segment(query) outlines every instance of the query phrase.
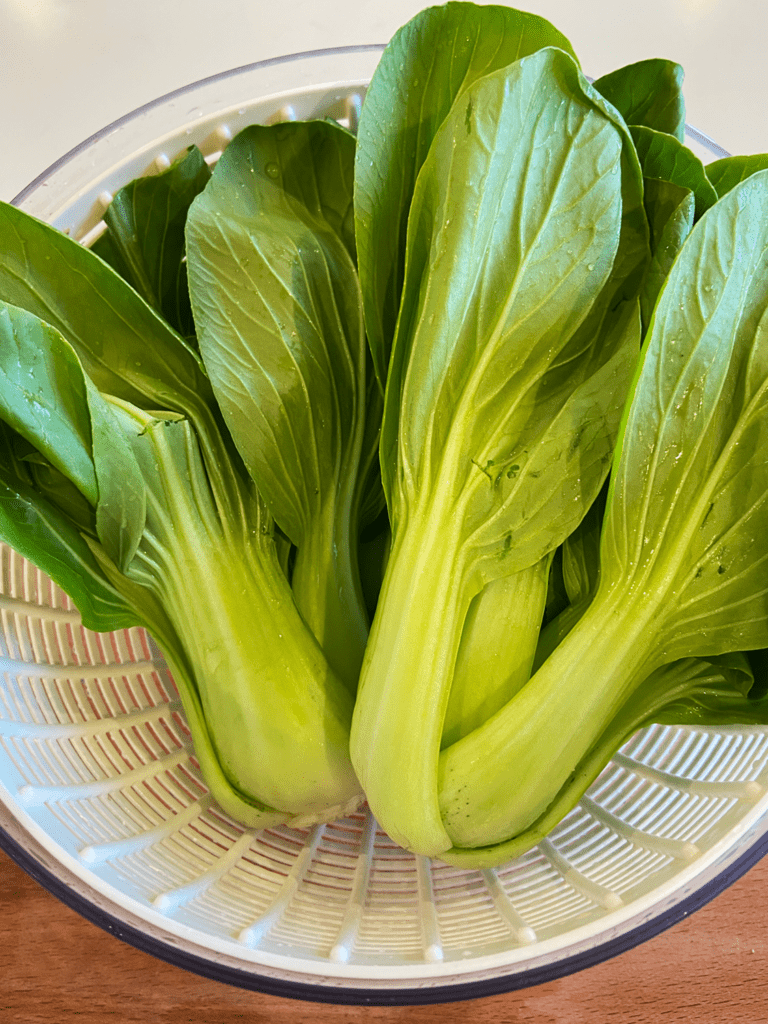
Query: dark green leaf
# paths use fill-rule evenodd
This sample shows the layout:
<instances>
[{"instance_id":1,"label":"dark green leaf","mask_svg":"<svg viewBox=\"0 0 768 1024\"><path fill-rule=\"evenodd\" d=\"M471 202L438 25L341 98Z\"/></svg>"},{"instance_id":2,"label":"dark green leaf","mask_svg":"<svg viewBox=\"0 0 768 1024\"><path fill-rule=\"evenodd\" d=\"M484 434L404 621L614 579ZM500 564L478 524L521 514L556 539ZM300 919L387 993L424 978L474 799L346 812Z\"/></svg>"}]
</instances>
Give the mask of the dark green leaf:
<instances>
[{"instance_id":1,"label":"dark green leaf","mask_svg":"<svg viewBox=\"0 0 768 1024\"><path fill-rule=\"evenodd\" d=\"M354 266L334 227L324 220L320 184L313 159L318 137L332 137L334 163L341 164L340 151L344 146L349 169L354 155L354 139L327 122L247 128L227 147L206 190L193 204L188 221L189 275L200 346L225 419L248 468L280 526L295 544L301 544L309 519L338 484L339 465L354 456L349 450L364 408L361 387L364 357L359 295ZM283 164L293 193L283 188Z\"/></svg>"},{"instance_id":2,"label":"dark green leaf","mask_svg":"<svg viewBox=\"0 0 768 1024\"><path fill-rule=\"evenodd\" d=\"M73 349L56 330L26 310L0 302L0 417L78 488L96 511L96 532L109 555L122 570L130 562L144 528L145 503L144 486L137 465L104 400L85 375Z\"/></svg>"},{"instance_id":3,"label":"dark green leaf","mask_svg":"<svg viewBox=\"0 0 768 1024\"><path fill-rule=\"evenodd\" d=\"M544 50L477 82L461 100L471 112L471 135L465 132L465 109L457 104L440 129L417 182L408 241L408 271L387 389L382 439L382 470L392 516L424 492L444 493L446 503L461 489L467 529L479 549L498 550L509 530L516 539L505 555L511 573L536 562L573 530L602 483L611 446L599 408L619 413L633 358L621 316L607 316L601 291L611 282L622 229L622 133L590 98L590 88L568 57L557 50ZM565 458L572 458L581 501L561 500L571 519L554 524L544 493L564 494ZM540 547L528 551L503 509L515 509ZM574 140L577 122L590 155L588 160ZM549 520L545 531L531 509ZM616 386L617 398L607 401L606 390ZM603 370L617 352L620 365Z\"/></svg>"},{"instance_id":4,"label":"dark green leaf","mask_svg":"<svg viewBox=\"0 0 768 1024\"><path fill-rule=\"evenodd\" d=\"M109 406L89 381L88 404L91 417L93 462L98 484L99 496L96 506L96 528L99 541L120 570L125 571L132 560L144 530L146 510L146 491L143 478L133 454L118 427Z\"/></svg>"},{"instance_id":5,"label":"dark green leaf","mask_svg":"<svg viewBox=\"0 0 768 1024\"><path fill-rule=\"evenodd\" d=\"M693 193L695 200L695 214L697 219L711 206L717 201L718 196L708 178L702 163L691 151L674 137L639 125L630 129L638 154L644 177L667 182L689 189Z\"/></svg>"},{"instance_id":6,"label":"dark green leaf","mask_svg":"<svg viewBox=\"0 0 768 1024\"><path fill-rule=\"evenodd\" d=\"M766 556L754 541L768 531L768 502L760 468L765 464L768 440L768 171L759 172L734 188L703 217L683 246L659 299L634 398L617 455L603 549L603 572L609 565L611 578L651 574L675 585L675 593L665 599L664 630L668 660L697 652L711 654L768 645L768 599L765 583Z\"/></svg>"},{"instance_id":7,"label":"dark green leaf","mask_svg":"<svg viewBox=\"0 0 768 1024\"><path fill-rule=\"evenodd\" d=\"M354 215L353 204L355 136L332 120L277 124L268 130L274 146L273 152L262 151L268 162L257 170L279 185L295 202L293 208L301 218L310 218L321 232L333 231L342 242L353 261L355 257Z\"/></svg>"},{"instance_id":8,"label":"dark green leaf","mask_svg":"<svg viewBox=\"0 0 768 1024\"><path fill-rule=\"evenodd\" d=\"M95 539L97 535L95 510L73 483L37 452L25 457L24 462L38 493L69 518L80 531Z\"/></svg>"},{"instance_id":9,"label":"dark green leaf","mask_svg":"<svg viewBox=\"0 0 768 1024\"><path fill-rule=\"evenodd\" d=\"M600 562L599 558L600 538L605 509L607 488L605 485L581 522L563 544L563 580L570 604L576 604L590 598L596 591L599 579Z\"/></svg>"},{"instance_id":10,"label":"dark green leaf","mask_svg":"<svg viewBox=\"0 0 768 1024\"><path fill-rule=\"evenodd\" d=\"M353 501L354 506L358 511L358 523L360 532L375 523L386 507L386 502L383 489L379 456L383 398L373 367L369 351L366 356L366 414L365 429L362 444L356 491Z\"/></svg>"},{"instance_id":11,"label":"dark green leaf","mask_svg":"<svg viewBox=\"0 0 768 1024\"><path fill-rule=\"evenodd\" d=\"M653 308L670 271L672 265L693 226L695 213L695 202L693 193L687 188L667 182L650 178L645 180L645 203L651 231L652 247L652 256L643 286L641 301L644 324L649 323Z\"/></svg>"},{"instance_id":12,"label":"dark green leaf","mask_svg":"<svg viewBox=\"0 0 768 1024\"><path fill-rule=\"evenodd\" d=\"M195 334L187 286L184 231L188 208L195 196L202 191L211 174L200 150L193 145L165 171L134 180L117 193L104 215L107 229L90 248L109 264L179 333L189 339Z\"/></svg>"},{"instance_id":13,"label":"dark green leaf","mask_svg":"<svg viewBox=\"0 0 768 1024\"><path fill-rule=\"evenodd\" d=\"M730 156L706 165L706 174L720 198L736 185L758 171L768 169L768 154L756 154L744 156Z\"/></svg>"},{"instance_id":14,"label":"dark green leaf","mask_svg":"<svg viewBox=\"0 0 768 1024\"><path fill-rule=\"evenodd\" d=\"M238 501L230 479L235 453L220 432L219 415L200 357L117 273L94 254L60 232L12 206L0 203L0 298L31 312L55 328L72 345L85 371L98 390L148 409L169 409L189 416L197 429L220 506L231 509Z\"/></svg>"},{"instance_id":15,"label":"dark green leaf","mask_svg":"<svg viewBox=\"0 0 768 1024\"><path fill-rule=\"evenodd\" d=\"M673 136L682 144L685 139L685 109L682 91L684 72L679 64L663 59L648 59L620 68L594 81L594 86L620 113L628 125L641 125Z\"/></svg>"},{"instance_id":16,"label":"dark green leaf","mask_svg":"<svg viewBox=\"0 0 768 1024\"><path fill-rule=\"evenodd\" d=\"M80 364L74 352L57 331L26 311L0 302L0 417L39 451L77 487L95 508L98 501L98 489L92 454L91 418L89 413L87 383Z\"/></svg>"},{"instance_id":17,"label":"dark green leaf","mask_svg":"<svg viewBox=\"0 0 768 1024\"><path fill-rule=\"evenodd\" d=\"M72 598L81 614L84 626L96 631L109 631L133 626L139 622L138 616L111 584L100 568L79 530L68 516L40 495L27 470L14 454L16 442L13 431L0 421L0 539L40 568Z\"/></svg>"},{"instance_id":18,"label":"dark green leaf","mask_svg":"<svg viewBox=\"0 0 768 1024\"><path fill-rule=\"evenodd\" d=\"M85 370L98 389L137 404L176 409L188 400L194 408L211 397L210 387L198 357L115 271L86 249L62 233L7 204L0 204L0 298L31 312L58 330L77 352Z\"/></svg>"},{"instance_id":19,"label":"dark green leaf","mask_svg":"<svg viewBox=\"0 0 768 1024\"><path fill-rule=\"evenodd\" d=\"M372 620L377 604L380 590L388 558L391 541L391 532L385 515L380 520L369 527L370 535L364 534L361 539L359 556L361 583L369 615Z\"/></svg>"},{"instance_id":20,"label":"dark green leaf","mask_svg":"<svg viewBox=\"0 0 768 1024\"><path fill-rule=\"evenodd\" d=\"M602 523L604 515L607 490L606 483L583 520L564 542L560 550L562 564L559 585L562 589L562 594L552 613L547 615L539 636L531 673L534 674L581 618L593 598L598 586L600 568L599 551Z\"/></svg>"},{"instance_id":21,"label":"dark green leaf","mask_svg":"<svg viewBox=\"0 0 768 1024\"><path fill-rule=\"evenodd\" d=\"M563 576L563 548L561 544L555 551L552 559L543 621L543 627L558 616L568 606L569 601Z\"/></svg>"}]
</instances>

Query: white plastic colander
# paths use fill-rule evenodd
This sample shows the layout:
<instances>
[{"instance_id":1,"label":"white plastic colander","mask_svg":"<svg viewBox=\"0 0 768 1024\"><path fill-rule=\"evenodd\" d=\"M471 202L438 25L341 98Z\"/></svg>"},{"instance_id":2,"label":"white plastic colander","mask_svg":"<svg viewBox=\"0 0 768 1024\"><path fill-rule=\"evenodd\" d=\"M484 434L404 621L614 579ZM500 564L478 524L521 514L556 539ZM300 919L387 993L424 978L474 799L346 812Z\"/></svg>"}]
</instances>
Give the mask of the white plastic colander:
<instances>
[{"instance_id":1,"label":"white plastic colander","mask_svg":"<svg viewBox=\"0 0 768 1024\"><path fill-rule=\"evenodd\" d=\"M480 996L549 980L618 953L677 921L732 882L768 849L768 729L651 727L632 737L564 821L530 853L494 871L462 870L410 855L390 841L367 812L308 829L245 830L215 806L201 778L171 675L155 645L140 628L101 635L84 630L69 598L14 551L0 547L0 846L51 891L99 925L170 962L223 981L286 996L350 1003L430 1002ZM333 116L354 128L365 88L382 48L370 46L302 54L241 68L179 90L112 124L55 164L13 201L86 243L94 236L113 191L138 175L164 168L193 141L212 163L234 133L250 123L321 116ZM689 143L707 159L725 154L701 133L689 132Z\"/></svg>"}]
</instances>

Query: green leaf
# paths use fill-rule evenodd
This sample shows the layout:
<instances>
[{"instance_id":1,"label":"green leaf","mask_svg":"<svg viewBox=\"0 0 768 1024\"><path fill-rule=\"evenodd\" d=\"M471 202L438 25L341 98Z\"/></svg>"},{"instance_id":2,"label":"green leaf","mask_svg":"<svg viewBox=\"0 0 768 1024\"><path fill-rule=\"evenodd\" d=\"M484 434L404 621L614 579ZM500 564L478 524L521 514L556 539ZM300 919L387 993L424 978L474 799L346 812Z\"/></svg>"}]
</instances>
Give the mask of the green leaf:
<instances>
[{"instance_id":1,"label":"green leaf","mask_svg":"<svg viewBox=\"0 0 768 1024\"><path fill-rule=\"evenodd\" d=\"M91 426L87 383L80 364L74 352L57 331L26 311L0 302L0 417L39 451L77 487L95 508L98 501L98 487L93 463Z\"/></svg>"},{"instance_id":2,"label":"green leaf","mask_svg":"<svg viewBox=\"0 0 768 1024\"><path fill-rule=\"evenodd\" d=\"M76 352L84 370L97 389L148 409L168 409L189 416L197 429L220 506L231 510L239 501L222 466L235 464L235 453L220 429L219 415L200 357L116 272L93 253L55 229L9 205L0 203L0 299L33 313L61 333Z\"/></svg>"},{"instance_id":3,"label":"green leaf","mask_svg":"<svg viewBox=\"0 0 768 1024\"><path fill-rule=\"evenodd\" d=\"M681 65L665 59L646 59L618 69L596 80L593 85L620 113L628 125L637 126L641 125L673 136L682 144L685 140L685 110L682 88L684 73Z\"/></svg>"},{"instance_id":4,"label":"green leaf","mask_svg":"<svg viewBox=\"0 0 768 1024\"><path fill-rule=\"evenodd\" d=\"M125 568L132 558L144 528L145 502L144 485L134 458L120 433L107 405L85 375L73 349L56 330L26 310L0 302L0 417L77 487L96 511L96 531L107 552L120 568Z\"/></svg>"},{"instance_id":5,"label":"green leaf","mask_svg":"<svg viewBox=\"0 0 768 1024\"><path fill-rule=\"evenodd\" d=\"M648 714L647 722L698 727L716 727L734 725L765 724L768 719L768 703L755 677L750 653L733 652L707 659L715 671L709 680L702 675L695 690L687 693L667 694L663 707ZM680 671L686 662L675 662L656 673ZM641 695L647 702L649 693L637 694L636 703L639 709ZM722 674L722 680L714 673Z\"/></svg>"},{"instance_id":6,"label":"green leaf","mask_svg":"<svg viewBox=\"0 0 768 1024\"><path fill-rule=\"evenodd\" d=\"M99 495L96 507L96 527L97 535L107 554L121 571L125 571L132 560L144 531L146 510L146 491L143 478L135 458L118 428L110 408L93 386L88 382L88 404L91 420L93 462L97 479Z\"/></svg>"},{"instance_id":7,"label":"green leaf","mask_svg":"<svg viewBox=\"0 0 768 1024\"><path fill-rule=\"evenodd\" d=\"M562 553L563 547L562 545L553 552L542 628L559 615L569 604L564 582L562 568Z\"/></svg>"},{"instance_id":8,"label":"green leaf","mask_svg":"<svg viewBox=\"0 0 768 1024\"><path fill-rule=\"evenodd\" d=\"M587 512L584 518L571 535L563 543L563 573L564 585L571 604L576 604L591 597L597 589L600 568L599 555L601 529L604 516L607 489L605 486Z\"/></svg>"},{"instance_id":9,"label":"green leaf","mask_svg":"<svg viewBox=\"0 0 768 1024\"><path fill-rule=\"evenodd\" d=\"M635 243L621 249L624 187L642 214L638 165L626 168L633 187L624 182L626 137L614 111L593 92L566 53L544 49L478 81L462 97L438 130L417 182L409 224L405 287L387 385L382 440L382 468L392 522L393 546L363 667L351 737L352 758L375 816L393 838L426 855L437 855L450 845L437 808L437 762L453 667L470 603L485 583L527 568L555 549L586 513L605 477L639 344L638 299L624 300ZM623 269L614 278L617 253Z\"/></svg>"},{"instance_id":10,"label":"green leaf","mask_svg":"<svg viewBox=\"0 0 768 1024\"><path fill-rule=\"evenodd\" d=\"M555 607L553 613L546 616L545 623L538 637L531 673L535 673L578 622L591 602L599 584L600 574L599 550L602 524L604 518L607 489L605 484L597 498L573 533L565 540L561 548L561 585L565 595Z\"/></svg>"},{"instance_id":11,"label":"green leaf","mask_svg":"<svg viewBox=\"0 0 768 1024\"><path fill-rule=\"evenodd\" d=\"M762 171L738 185L712 208L688 237L660 295L632 403L617 453L603 543L603 569L612 580L660 576L675 589L665 600L665 651L671 658L688 655L690 646L704 655L768 645L768 598L764 583L766 556L755 545L755 538L768 528L768 497L755 467L763 465L768 444L768 171Z\"/></svg>"},{"instance_id":12,"label":"green leaf","mask_svg":"<svg viewBox=\"0 0 768 1024\"><path fill-rule=\"evenodd\" d=\"M35 450L23 457L23 462L38 493L66 515L81 532L95 538L97 534L95 510L88 501L72 482L39 453ZM27 444L19 435L14 441L14 445L19 451Z\"/></svg>"},{"instance_id":13,"label":"green leaf","mask_svg":"<svg viewBox=\"0 0 768 1024\"><path fill-rule=\"evenodd\" d=\"M367 620L356 566L361 464L366 426L374 431L367 439L367 454L375 453L376 425L366 422L366 352L359 287L347 236L355 139L333 122L321 121L246 128L226 149L207 188L191 207L187 228L189 280L200 348L227 424L246 465L278 525L298 548L292 581L300 608L335 667L354 686L367 634Z\"/></svg>"},{"instance_id":14,"label":"green leaf","mask_svg":"<svg viewBox=\"0 0 768 1024\"><path fill-rule=\"evenodd\" d=\"M697 219L717 201L718 196L708 178L702 163L688 148L672 136L641 126L629 128L638 153L644 177L668 182L690 190L695 197L695 215Z\"/></svg>"},{"instance_id":15,"label":"green leaf","mask_svg":"<svg viewBox=\"0 0 768 1024\"><path fill-rule=\"evenodd\" d=\"M115 271L86 249L62 233L7 204L0 204L0 298L31 312L58 330L77 352L85 370L98 389L133 402L160 408L179 408L188 399L194 409L212 394L198 357Z\"/></svg>"},{"instance_id":16,"label":"green leaf","mask_svg":"<svg viewBox=\"0 0 768 1024\"><path fill-rule=\"evenodd\" d=\"M416 179L437 131L456 100L480 78L546 46L556 46L576 58L567 39L543 18L510 8L451 2L422 11L396 33L385 50L368 88L359 124L355 176L355 211L359 266L364 299L366 326L378 380L384 389L403 282L407 220Z\"/></svg>"},{"instance_id":17,"label":"green leaf","mask_svg":"<svg viewBox=\"0 0 768 1024\"><path fill-rule=\"evenodd\" d=\"M494 481L494 503L489 502L490 488L474 488L463 505L468 510L465 524L479 558L478 564L488 577L500 575L500 562L506 572L519 571L550 552L572 532L595 498L607 474L619 424L621 404L628 388L640 343L640 321L638 308L635 302L605 347L611 357L601 364L598 346L585 368L592 373L563 400L563 394L554 393L563 401L559 409L550 407L552 421L533 433L531 421L514 424L520 438L518 452L505 460L497 460L490 473L500 472ZM512 466L520 464L520 469L513 472ZM544 389L551 383L544 378Z\"/></svg>"},{"instance_id":18,"label":"green leaf","mask_svg":"<svg viewBox=\"0 0 768 1024\"><path fill-rule=\"evenodd\" d=\"M611 282L622 229L622 135L590 98L590 88L567 56L556 50L544 50L476 83L440 128L415 190L409 234L406 284L386 395L382 439L382 469L391 515L395 518L422 493L443 493L447 503L461 493L461 515L476 549L504 555L509 572L519 571L545 555L574 528L602 483L612 444L588 443L603 434L605 408L617 424L633 357L625 332L633 315L607 317L600 292ZM569 518L543 532L533 510L550 517L544 495L568 478L565 459L579 461L580 494L590 494L585 505L563 500ZM533 547L522 546L515 519L524 521ZM466 110L471 110L471 134L466 133ZM618 364L594 377L615 356ZM616 399L606 400L605 391L615 386Z\"/></svg>"},{"instance_id":19,"label":"green leaf","mask_svg":"<svg viewBox=\"0 0 768 1024\"><path fill-rule=\"evenodd\" d=\"M324 220L312 157L317 137L331 135L346 147L348 165L355 151L352 138L329 123L297 124L248 128L227 147L205 192L193 205L188 222L189 274L201 350L228 425L247 466L280 526L295 544L301 544L310 516L326 500L328 487L337 487L338 461L350 458L344 451L363 409L360 381L364 356L358 290L352 261L334 229ZM304 168L309 206L283 188L283 163L297 193L297 166Z\"/></svg>"},{"instance_id":20,"label":"green leaf","mask_svg":"<svg viewBox=\"0 0 768 1024\"><path fill-rule=\"evenodd\" d=\"M82 535L70 518L42 496L32 483L28 470L14 455L15 437L11 429L0 420L0 539L36 565L70 596L79 610L85 627L97 631L108 631L135 626L138 621L137 615L104 575Z\"/></svg>"},{"instance_id":21,"label":"green leaf","mask_svg":"<svg viewBox=\"0 0 768 1024\"><path fill-rule=\"evenodd\" d=\"M768 154L754 154L745 156L730 156L713 162L706 165L706 174L720 198L742 181L758 171L768 169Z\"/></svg>"},{"instance_id":22,"label":"green leaf","mask_svg":"<svg viewBox=\"0 0 768 1024\"><path fill-rule=\"evenodd\" d=\"M271 139L275 150L262 152L268 161L259 171L281 187L294 202L293 208L303 218L309 217L320 232L332 231L343 244L353 261L356 253L353 204L355 136L331 119L279 124L265 130L262 137ZM275 157L276 168L269 159Z\"/></svg>"},{"instance_id":23,"label":"green leaf","mask_svg":"<svg viewBox=\"0 0 768 1024\"><path fill-rule=\"evenodd\" d=\"M361 448L361 454L357 478L357 486L353 504L358 511L359 527L361 532L374 523L387 507L383 489L379 454L384 397L375 374L370 351L367 351L365 360L366 390L365 406L366 410L365 427Z\"/></svg>"},{"instance_id":24,"label":"green leaf","mask_svg":"<svg viewBox=\"0 0 768 1024\"><path fill-rule=\"evenodd\" d=\"M211 175L200 149L192 146L166 170L134 180L117 193L103 216L108 228L90 248L112 267L177 331L188 339L195 334L187 285L184 230L188 208L196 195L202 191Z\"/></svg>"},{"instance_id":25,"label":"green leaf","mask_svg":"<svg viewBox=\"0 0 768 1024\"><path fill-rule=\"evenodd\" d=\"M383 516L361 533L359 557L361 584L367 609L370 617L374 615L389 554L391 534L386 516Z\"/></svg>"}]
</instances>

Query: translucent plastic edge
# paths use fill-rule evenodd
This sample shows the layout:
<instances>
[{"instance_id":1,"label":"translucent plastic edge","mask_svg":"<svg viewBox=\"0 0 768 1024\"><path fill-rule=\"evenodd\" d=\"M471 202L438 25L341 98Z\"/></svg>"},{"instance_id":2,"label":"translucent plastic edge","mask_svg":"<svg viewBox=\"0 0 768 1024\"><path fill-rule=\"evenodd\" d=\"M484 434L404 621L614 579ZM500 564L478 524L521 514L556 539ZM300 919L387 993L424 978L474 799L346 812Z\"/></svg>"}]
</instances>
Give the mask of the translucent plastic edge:
<instances>
[{"instance_id":1,"label":"translucent plastic edge","mask_svg":"<svg viewBox=\"0 0 768 1024\"><path fill-rule=\"evenodd\" d=\"M170 101L185 95L197 89L247 73L315 57L336 56L382 51L386 44L361 44L349 46L303 51L247 64L194 81L162 95L128 112L110 123L71 149L40 173L11 200L11 205L18 206L51 177L91 146L135 119Z\"/></svg>"},{"instance_id":2,"label":"translucent plastic edge","mask_svg":"<svg viewBox=\"0 0 768 1024\"><path fill-rule=\"evenodd\" d=\"M703 132L686 122L685 125L685 133L689 136L712 154L715 158L719 159L726 158L732 155L729 151L725 149Z\"/></svg>"}]
</instances>

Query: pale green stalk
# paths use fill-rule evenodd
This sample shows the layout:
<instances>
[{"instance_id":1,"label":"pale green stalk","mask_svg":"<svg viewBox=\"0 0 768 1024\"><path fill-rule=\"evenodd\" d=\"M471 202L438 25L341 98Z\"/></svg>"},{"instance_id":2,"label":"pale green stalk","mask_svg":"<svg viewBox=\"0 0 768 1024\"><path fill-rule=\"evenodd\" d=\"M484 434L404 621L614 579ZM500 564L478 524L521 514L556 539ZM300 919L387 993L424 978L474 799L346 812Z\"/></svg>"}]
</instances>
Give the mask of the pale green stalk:
<instances>
[{"instance_id":1,"label":"pale green stalk","mask_svg":"<svg viewBox=\"0 0 768 1024\"><path fill-rule=\"evenodd\" d=\"M396 531L362 670L350 740L351 755L364 790L380 824L398 844L436 854L451 847L451 841L442 824L437 799L437 770L443 723L461 632L472 599L482 583L465 572L461 548L456 535L458 524L422 508Z\"/></svg>"},{"instance_id":2,"label":"pale green stalk","mask_svg":"<svg viewBox=\"0 0 768 1024\"><path fill-rule=\"evenodd\" d=\"M298 547L291 581L296 604L319 643L334 671L351 693L355 692L368 634L368 620L359 572L357 517L354 513L352 487L356 481L356 473L342 470L337 491L332 492L322 510L308 521L302 540Z\"/></svg>"},{"instance_id":3,"label":"pale green stalk","mask_svg":"<svg viewBox=\"0 0 768 1024\"><path fill-rule=\"evenodd\" d=\"M491 582L472 601L463 629L443 728L442 747L449 746L481 725L501 708L529 679L539 636L546 598L551 554L527 569Z\"/></svg>"},{"instance_id":4,"label":"pale green stalk","mask_svg":"<svg viewBox=\"0 0 768 1024\"><path fill-rule=\"evenodd\" d=\"M210 746L227 781L241 795L287 815L321 815L330 807L345 806L360 793L348 756L348 731L352 713L352 698L333 673L319 646L298 613L265 522L227 523L218 518L193 434L185 422L166 422L121 406L116 410L142 430L132 444L147 484L148 500L146 527L127 577L156 594L181 645Z\"/></svg>"},{"instance_id":5,"label":"pale green stalk","mask_svg":"<svg viewBox=\"0 0 768 1024\"><path fill-rule=\"evenodd\" d=\"M652 601L641 590L630 593L618 587L594 602L579 622L579 628L569 633L529 682L491 720L440 754L440 803L443 822L455 846L474 847L499 843L526 830L545 812L632 691L658 666L658 635L651 625L667 595L661 591Z\"/></svg>"}]
</instances>

